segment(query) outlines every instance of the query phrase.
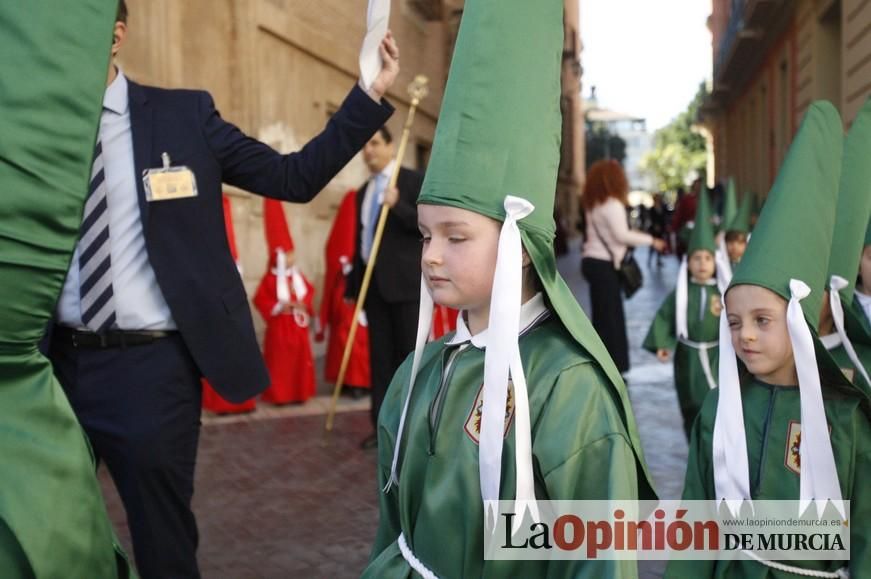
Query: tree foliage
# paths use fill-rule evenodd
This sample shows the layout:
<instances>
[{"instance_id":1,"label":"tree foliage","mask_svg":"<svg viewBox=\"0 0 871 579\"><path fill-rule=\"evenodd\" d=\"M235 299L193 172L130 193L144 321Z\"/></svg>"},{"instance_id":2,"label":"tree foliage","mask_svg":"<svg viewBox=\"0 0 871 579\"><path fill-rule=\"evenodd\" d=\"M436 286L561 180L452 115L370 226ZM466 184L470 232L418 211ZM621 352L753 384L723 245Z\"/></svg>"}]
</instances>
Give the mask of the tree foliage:
<instances>
[{"instance_id":1,"label":"tree foliage","mask_svg":"<svg viewBox=\"0 0 871 579\"><path fill-rule=\"evenodd\" d=\"M694 128L700 107L707 94L705 83L703 82L688 107L667 125L655 132L653 149L642 160L641 167L653 175L660 190L671 191L685 185L695 177L703 173L707 162L706 142L704 136Z\"/></svg>"},{"instance_id":2,"label":"tree foliage","mask_svg":"<svg viewBox=\"0 0 871 579\"><path fill-rule=\"evenodd\" d=\"M590 123L589 120L586 124L585 137L585 149L586 153L585 157L585 167L588 169L594 162L604 159L612 159L616 160L622 164L626 157L626 144L625 140L616 134L609 132L605 125Z\"/></svg>"}]
</instances>

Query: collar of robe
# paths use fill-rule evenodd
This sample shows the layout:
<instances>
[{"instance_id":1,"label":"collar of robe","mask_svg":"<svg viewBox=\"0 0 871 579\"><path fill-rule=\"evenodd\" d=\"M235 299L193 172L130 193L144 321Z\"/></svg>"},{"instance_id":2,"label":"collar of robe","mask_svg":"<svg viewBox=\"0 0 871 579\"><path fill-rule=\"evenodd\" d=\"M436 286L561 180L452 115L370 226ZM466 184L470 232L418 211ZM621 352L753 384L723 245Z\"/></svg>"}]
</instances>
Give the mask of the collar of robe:
<instances>
[{"instance_id":1,"label":"collar of robe","mask_svg":"<svg viewBox=\"0 0 871 579\"><path fill-rule=\"evenodd\" d=\"M519 335L523 335L541 320L547 317L549 312L546 307L543 294L539 292L521 307L520 320L520 330ZM472 336L465 321L464 312L461 312L457 319L457 324L454 336L445 343L449 346L455 346L470 342L472 346L481 350L486 349L487 343L488 330L486 329Z\"/></svg>"}]
</instances>

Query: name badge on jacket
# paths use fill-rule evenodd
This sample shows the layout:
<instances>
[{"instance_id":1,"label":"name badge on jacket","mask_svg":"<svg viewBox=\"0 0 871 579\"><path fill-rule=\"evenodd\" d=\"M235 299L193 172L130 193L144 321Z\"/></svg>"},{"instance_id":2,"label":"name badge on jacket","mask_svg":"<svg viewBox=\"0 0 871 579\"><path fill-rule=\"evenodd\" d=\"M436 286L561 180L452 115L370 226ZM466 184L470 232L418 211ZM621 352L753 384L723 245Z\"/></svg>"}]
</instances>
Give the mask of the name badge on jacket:
<instances>
[{"instance_id":1,"label":"name badge on jacket","mask_svg":"<svg viewBox=\"0 0 871 579\"><path fill-rule=\"evenodd\" d=\"M195 177L192 171L187 166L171 166L170 157L165 151L161 156L163 163L163 168L150 169L143 171L143 181L146 198L149 202L179 199L193 197L198 195Z\"/></svg>"}]
</instances>

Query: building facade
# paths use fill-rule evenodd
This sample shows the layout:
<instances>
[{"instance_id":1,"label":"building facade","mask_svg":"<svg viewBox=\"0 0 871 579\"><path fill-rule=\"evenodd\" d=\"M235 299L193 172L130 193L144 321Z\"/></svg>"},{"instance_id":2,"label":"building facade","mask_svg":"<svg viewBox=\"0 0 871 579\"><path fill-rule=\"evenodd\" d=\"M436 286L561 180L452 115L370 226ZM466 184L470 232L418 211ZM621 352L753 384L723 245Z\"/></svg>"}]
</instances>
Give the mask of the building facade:
<instances>
[{"instance_id":1,"label":"building facade","mask_svg":"<svg viewBox=\"0 0 871 579\"><path fill-rule=\"evenodd\" d=\"M201 88L210 91L222 116L246 132L284 152L294 151L320 131L359 77L358 57L365 31L366 1L358 0L126 0L130 11L128 40L119 61L126 74L140 83L169 87ZM419 106L403 165L424 170L429 156L452 53L462 14L463 0L393 0L390 26L402 52L402 73L387 97L398 109L388 125L398 140L411 103L406 89L417 74L429 77L429 95ZM296 258L305 273L319 288L324 270L323 249L336 211L346 191L363 184L368 174L359 154L310 204L284 205L297 247ZM566 158L561 164L559 185L560 205L574 210L583 172L583 144L578 101L580 79L577 1L566 0L566 47L563 79L567 89L562 102L568 126L564 131ZM228 186L246 289L252 294L267 265L261 199Z\"/></svg>"},{"instance_id":2,"label":"building facade","mask_svg":"<svg viewBox=\"0 0 871 579\"><path fill-rule=\"evenodd\" d=\"M709 133L713 156L712 168L718 181L734 176L740 188L765 194L771 186L798 125L811 102L818 99L830 100L840 112L847 129L871 91L871 4L866 0L713 0L709 24L713 38L713 74L712 91L702 110L703 120Z\"/></svg>"}]
</instances>

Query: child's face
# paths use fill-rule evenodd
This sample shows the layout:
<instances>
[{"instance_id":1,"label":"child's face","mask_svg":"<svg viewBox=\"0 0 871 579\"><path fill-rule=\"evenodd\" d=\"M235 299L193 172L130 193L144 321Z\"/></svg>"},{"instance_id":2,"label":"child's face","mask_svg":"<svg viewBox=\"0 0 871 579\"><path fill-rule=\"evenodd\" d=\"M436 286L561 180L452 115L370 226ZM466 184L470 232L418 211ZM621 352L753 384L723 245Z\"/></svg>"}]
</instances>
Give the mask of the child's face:
<instances>
[{"instance_id":1,"label":"child's face","mask_svg":"<svg viewBox=\"0 0 871 579\"><path fill-rule=\"evenodd\" d=\"M764 382L780 385L792 385L796 383L794 358L786 322L787 303L782 297L767 289L753 285L739 285L730 289L726 295L726 308L733 347L738 357L746 366L749 372Z\"/></svg>"},{"instance_id":2,"label":"child's face","mask_svg":"<svg viewBox=\"0 0 871 579\"><path fill-rule=\"evenodd\" d=\"M732 263L739 263L746 250L747 244L747 237L742 236L726 242L726 248L729 259Z\"/></svg>"},{"instance_id":3,"label":"child's face","mask_svg":"<svg viewBox=\"0 0 871 579\"><path fill-rule=\"evenodd\" d=\"M477 213L468 210L446 206L420 204L418 208L418 221L423 240L421 266L428 288L435 302L453 308L473 311L489 307L495 269L501 223Z\"/></svg>"},{"instance_id":4,"label":"child's face","mask_svg":"<svg viewBox=\"0 0 871 579\"><path fill-rule=\"evenodd\" d=\"M869 245L864 247L864 248L860 262L860 269L859 273L861 278L861 292L867 295L871 295L871 245Z\"/></svg>"},{"instance_id":5,"label":"child's face","mask_svg":"<svg viewBox=\"0 0 871 579\"><path fill-rule=\"evenodd\" d=\"M703 282L707 281L712 278L715 272L715 264L713 254L706 250L700 250L691 254L688 261L688 267L691 277L698 281Z\"/></svg>"}]
</instances>

